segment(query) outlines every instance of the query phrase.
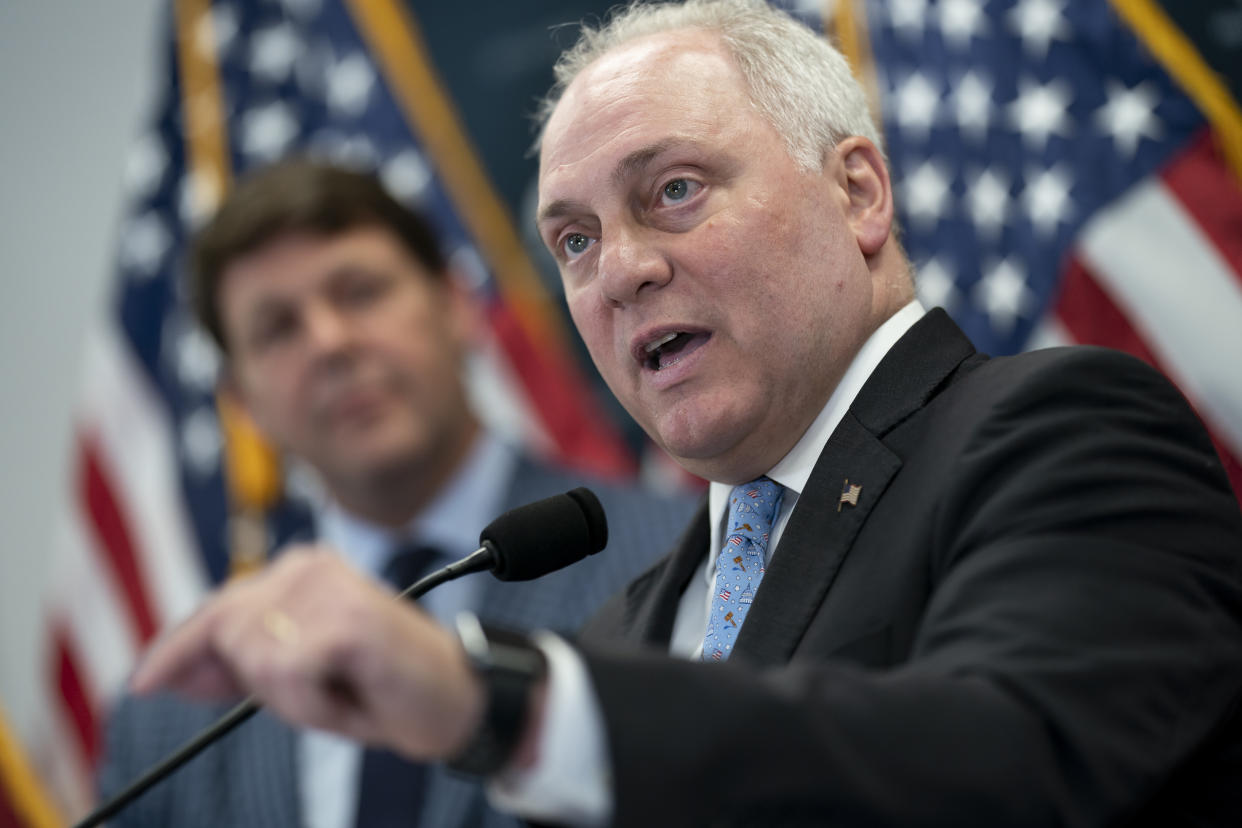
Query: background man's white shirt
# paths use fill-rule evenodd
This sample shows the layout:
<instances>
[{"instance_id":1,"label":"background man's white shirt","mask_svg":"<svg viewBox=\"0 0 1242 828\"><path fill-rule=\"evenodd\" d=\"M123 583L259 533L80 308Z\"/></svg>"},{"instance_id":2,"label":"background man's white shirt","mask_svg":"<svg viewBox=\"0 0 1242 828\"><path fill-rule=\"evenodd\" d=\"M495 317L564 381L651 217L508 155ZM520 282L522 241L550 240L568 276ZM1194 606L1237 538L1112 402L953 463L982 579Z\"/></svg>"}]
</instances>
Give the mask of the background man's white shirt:
<instances>
[{"instance_id":1,"label":"background man's white shirt","mask_svg":"<svg viewBox=\"0 0 1242 828\"><path fill-rule=\"evenodd\" d=\"M362 571L379 578L393 550L406 541L435 547L447 556L445 563L475 551L477 538L463 532L462 527L484 527L499 514L518 459L513 451L492 435L483 433L458 473L411 524L398 533L368 524L349 514L333 503L324 503L317 511L319 537ZM361 769L362 749L358 743L330 733L305 729L298 738L298 786L304 828L354 828ZM442 624L451 628L458 613L477 608L480 582L477 578L464 578L441 585L419 600L420 606Z\"/></svg>"}]
</instances>

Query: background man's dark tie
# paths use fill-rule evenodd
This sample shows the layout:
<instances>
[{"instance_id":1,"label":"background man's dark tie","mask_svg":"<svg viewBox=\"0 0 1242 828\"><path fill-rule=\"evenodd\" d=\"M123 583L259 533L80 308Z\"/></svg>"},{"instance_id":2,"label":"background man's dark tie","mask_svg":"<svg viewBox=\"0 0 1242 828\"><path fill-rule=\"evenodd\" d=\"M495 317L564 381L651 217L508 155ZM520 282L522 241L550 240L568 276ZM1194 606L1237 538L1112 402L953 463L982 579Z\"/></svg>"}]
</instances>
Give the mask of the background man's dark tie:
<instances>
[{"instance_id":1,"label":"background man's dark tie","mask_svg":"<svg viewBox=\"0 0 1242 828\"><path fill-rule=\"evenodd\" d=\"M358 828L409 828L417 825L424 798L427 770L425 765L413 763L386 749L369 748L364 751L358 793L358 800L354 825ZM383 579L400 592L436 566L444 564L438 551L429 547L411 545L395 551L383 571Z\"/></svg>"}]
</instances>

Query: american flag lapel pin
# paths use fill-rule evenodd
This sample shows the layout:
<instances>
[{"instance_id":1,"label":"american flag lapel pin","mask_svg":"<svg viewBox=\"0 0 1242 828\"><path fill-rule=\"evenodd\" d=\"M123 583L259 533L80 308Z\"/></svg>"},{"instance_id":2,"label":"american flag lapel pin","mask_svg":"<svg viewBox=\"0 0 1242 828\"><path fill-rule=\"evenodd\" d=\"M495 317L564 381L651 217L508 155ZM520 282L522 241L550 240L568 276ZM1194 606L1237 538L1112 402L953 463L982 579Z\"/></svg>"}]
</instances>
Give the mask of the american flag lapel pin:
<instances>
[{"instance_id":1,"label":"american flag lapel pin","mask_svg":"<svg viewBox=\"0 0 1242 828\"><path fill-rule=\"evenodd\" d=\"M842 492L839 499L837 512L840 512L842 505L847 504L853 506L857 505L862 486L861 484L855 485L851 485L847 477L844 482Z\"/></svg>"}]
</instances>

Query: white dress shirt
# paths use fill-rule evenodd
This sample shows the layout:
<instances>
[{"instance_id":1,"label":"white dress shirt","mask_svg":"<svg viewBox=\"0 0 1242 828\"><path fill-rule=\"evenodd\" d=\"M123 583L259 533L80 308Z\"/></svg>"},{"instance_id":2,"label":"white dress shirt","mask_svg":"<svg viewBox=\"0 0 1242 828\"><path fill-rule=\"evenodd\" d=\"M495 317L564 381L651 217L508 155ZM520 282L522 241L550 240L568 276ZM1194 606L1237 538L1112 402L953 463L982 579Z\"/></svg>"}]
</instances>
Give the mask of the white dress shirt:
<instances>
[{"instance_id":1,"label":"white dress shirt","mask_svg":"<svg viewBox=\"0 0 1242 828\"><path fill-rule=\"evenodd\" d=\"M517 461L516 453L493 436L484 433L454 478L404 531L394 532L364 522L330 502L316 506L319 537L362 571L379 578L393 550L408 540L439 549L446 557L445 564L477 549L477 533L499 513ZM305 730L298 735L297 777L304 828L353 828L360 782L362 747L355 742L323 731ZM444 583L419 600L420 606L442 624L450 627L459 612L477 608L478 579L466 578Z\"/></svg>"},{"instance_id":2,"label":"white dress shirt","mask_svg":"<svg viewBox=\"0 0 1242 828\"><path fill-rule=\"evenodd\" d=\"M532 819L554 821L591 828L608 824L613 810L610 767L603 718L584 663L574 650L554 635L544 634L536 638L549 662L548 693L543 732L539 736L536 765L524 772L503 774L488 787L495 805ZM818 416L790 452L767 472L767 476L785 488L768 549L768 566L791 514L828 439L844 417L857 394L891 347L926 313L916 299L885 321L864 343ZM671 654L698 659L709 620L716 573L716 557L722 541L731 485L712 482L708 494L710 546L702 566L681 597L671 637Z\"/></svg>"}]
</instances>

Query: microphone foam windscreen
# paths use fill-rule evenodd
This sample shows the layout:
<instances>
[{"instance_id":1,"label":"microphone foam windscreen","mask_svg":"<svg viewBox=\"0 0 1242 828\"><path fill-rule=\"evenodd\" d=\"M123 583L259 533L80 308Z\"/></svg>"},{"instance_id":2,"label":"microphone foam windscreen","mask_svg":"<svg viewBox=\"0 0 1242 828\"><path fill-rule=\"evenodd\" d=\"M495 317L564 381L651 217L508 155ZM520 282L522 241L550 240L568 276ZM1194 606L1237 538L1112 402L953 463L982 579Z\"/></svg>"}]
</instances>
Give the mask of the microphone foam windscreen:
<instances>
[{"instance_id":1,"label":"microphone foam windscreen","mask_svg":"<svg viewBox=\"0 0 1242 828\"><path fill-rule=\"evenodd\" d=\"M563 568L603 549L607 541L607 526L604 510L595 495L587 488L578 488L506 512L490 523L480 534L480 543L491 547L497 560L493 573L498 579L506 581L530 580Z\"/></svg>"}]
</instances>

